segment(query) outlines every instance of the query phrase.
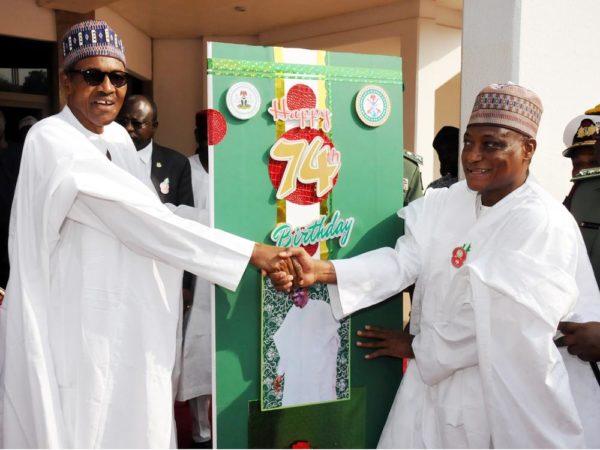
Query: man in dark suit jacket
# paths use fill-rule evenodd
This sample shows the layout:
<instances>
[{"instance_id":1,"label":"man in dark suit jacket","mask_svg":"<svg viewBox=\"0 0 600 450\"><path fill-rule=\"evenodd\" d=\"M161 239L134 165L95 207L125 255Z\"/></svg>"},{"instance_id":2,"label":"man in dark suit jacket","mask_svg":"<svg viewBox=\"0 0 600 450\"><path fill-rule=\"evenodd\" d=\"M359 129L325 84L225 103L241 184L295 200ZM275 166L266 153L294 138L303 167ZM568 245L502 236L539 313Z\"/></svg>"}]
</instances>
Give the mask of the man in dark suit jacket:
<instances>
[{"instance_id":1,"label":"man in dark suit jacket","mask_svg":"<svg viewBox=\"0 0 600 450\"><path fill-rule=\"evenodd\" d=\"M149 175L162 202L172 204L176 206L183 205L194 206L190 164L187 158L177 151L160 145L152 140L158 126L158 116L156 104L150 99L141 95L135 95L126 99L117 119L117 122L124 126L130 135L140 156L149 171Z\"/></svg>"}]
</instances>

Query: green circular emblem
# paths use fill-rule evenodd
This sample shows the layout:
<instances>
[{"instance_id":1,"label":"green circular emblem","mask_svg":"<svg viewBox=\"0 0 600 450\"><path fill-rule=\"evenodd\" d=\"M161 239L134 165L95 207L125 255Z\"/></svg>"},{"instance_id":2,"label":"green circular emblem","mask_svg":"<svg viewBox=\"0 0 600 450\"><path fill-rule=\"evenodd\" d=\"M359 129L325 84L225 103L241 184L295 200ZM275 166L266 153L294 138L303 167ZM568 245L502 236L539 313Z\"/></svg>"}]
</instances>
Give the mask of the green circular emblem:
<instances>
[{"instance_id":1,"label":"green circular emblem","mask_svg":"<svg viewBox=\"0 0 600 450\"><path fill-rule=\"evenodd\" d=\"M382 87L374 85L366 85L357 93L355 105L357 114L360 120L365 124L372 127L376 127L384 124L387 120L391 111L391 103L388 95Z\"/></svg>"}]
</instances>

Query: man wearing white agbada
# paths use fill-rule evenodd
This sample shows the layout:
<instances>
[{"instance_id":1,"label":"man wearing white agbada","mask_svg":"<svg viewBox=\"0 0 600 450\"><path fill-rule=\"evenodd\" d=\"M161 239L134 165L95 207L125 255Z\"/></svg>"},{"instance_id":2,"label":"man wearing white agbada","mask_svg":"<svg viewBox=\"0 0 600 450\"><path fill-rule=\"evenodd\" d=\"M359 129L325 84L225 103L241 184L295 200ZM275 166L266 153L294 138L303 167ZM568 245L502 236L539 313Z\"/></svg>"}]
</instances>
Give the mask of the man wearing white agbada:
<instances>
[{"instance_id":1,"label":"man wearing white agbada","mask_svg":"<svg viewBox=\"0 0 600 450\"><path fill-rule=\"evenodd\" d=\"M350 259L328 262L309 259L301 249L292 249L302 268L295 271L303 286L315 282L338 283L330 287L331 303L337 318L384 300L416 281L410 334L404 334L403 356L412 357L379 440L379 446L395 448L506 447L570 448L600 445L600 390L587 364L558 350L552 342L560 319L569 316L574 320L597 320L600 315L600 296L578 227L566 209L553 199L527 173L536 145L535 137L542 109L540 99L532 92L515 84L487 86L478 96L464 137L462 160L466 179L447 189L433 190L398 213L405 220L406 234L399 239L395 249L383 248ZM282 272L271 275L275 284L288 289L291 275Z\"/></svg>"},{"instance_id":2,"label":"man wearing white agbada","mask_svg":"<svg viewBox=\"0 0 600 450\"><path fill-rule=\"evenodd\" d=\"M113 123L126 93L125 58L121 41L104 21L87 21L71 27L63 41L65 64L61 79L68 103L61 113L36 123L27 136L12 211L9 242L11 275L0 312L0 446L4 448L174 447L172 375L175 359L181 271L186 269L231 290L236 288L248 262L272 271L286 253L174 216L159 200L152 188L130 174L137 174L144 179L133 143L123 128Z\"/></svg>"}]
</instances>

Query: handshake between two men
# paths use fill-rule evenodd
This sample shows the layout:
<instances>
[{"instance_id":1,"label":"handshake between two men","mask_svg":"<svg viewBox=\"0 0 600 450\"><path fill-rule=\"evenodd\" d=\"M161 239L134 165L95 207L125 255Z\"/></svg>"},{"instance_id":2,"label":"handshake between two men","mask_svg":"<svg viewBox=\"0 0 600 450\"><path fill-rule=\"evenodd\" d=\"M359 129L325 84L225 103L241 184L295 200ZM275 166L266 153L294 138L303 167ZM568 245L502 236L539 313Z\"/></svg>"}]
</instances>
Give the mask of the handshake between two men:
<instances>
[{"instance_id":1,"label":"handshake between two men","mask_svg":"<svg viewBox=\"0 0 600 450\"><path fill-rule=\"evenodd\" d=\"M316 283L324 283L331 284L337 281L334 265L330 261L313 259L304 249L292 247L285 249L258 244L256 244L255 250L252 255L251 259L251 263L261 269L262 274L269 277L277 290L285 292L289 292L294 288L306 288L311 286ZM273 255L274 250L277 254Z\"/></svg>"},{"instance_id":2,"label":"handshake between two men","mask_svg":"<svg viewBox=\"0 0 600 450\"><path fill-rule=\"evenodd\" d=\"M285 292L290 292L294 289L307 288L317 283L337 284L337 276L334 264L328 260L313 259L303 248L297 248L293 247L285 249L274 247L267 248L277 250L277 254L270 264L262 266L251 260L254 265L260 268L263 275L268 276L276 289ZM399 358L414 358L414 354L411 346L414 336L404 330L389 330L370 325L366 325L364 329L357 331L358 338L365 339L356 342L357 346L369 351L365 356L365 359L373 359L385 356Z\"/></svg>"}]
</instances>

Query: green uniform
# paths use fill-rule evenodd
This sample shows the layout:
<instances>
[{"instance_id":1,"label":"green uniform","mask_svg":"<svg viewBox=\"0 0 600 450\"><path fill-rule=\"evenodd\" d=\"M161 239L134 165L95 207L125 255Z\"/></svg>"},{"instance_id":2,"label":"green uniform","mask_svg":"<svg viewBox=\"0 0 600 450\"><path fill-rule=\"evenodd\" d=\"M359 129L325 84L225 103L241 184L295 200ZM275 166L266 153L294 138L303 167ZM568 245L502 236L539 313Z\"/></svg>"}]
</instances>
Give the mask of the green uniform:
<instances>
[{"instance_id":1,"label":"green uniform","mask_svg":"<svg viewBox=\"0 0 600 450\"><path fill-rule=\"evenodd\" d=\"M423 196L423 186L421 177L420 166L422 163L422 159L420 156L405 150L404 155L403 190L404 198L404 206L405 206L412 201Z\"/></svg>"},{"instance_id":2,"label":"green uniform","mask_svg":"<svg viewBox=\"0 0 600 450\"><path fill-rule=\"evenodd\" d=\"M572 180L575 183L571 199L570 210L578 224L581 231L594 272L597 282L600 282L600 168L594 168L581 170Z\"/></svg>"}]
</instances>

